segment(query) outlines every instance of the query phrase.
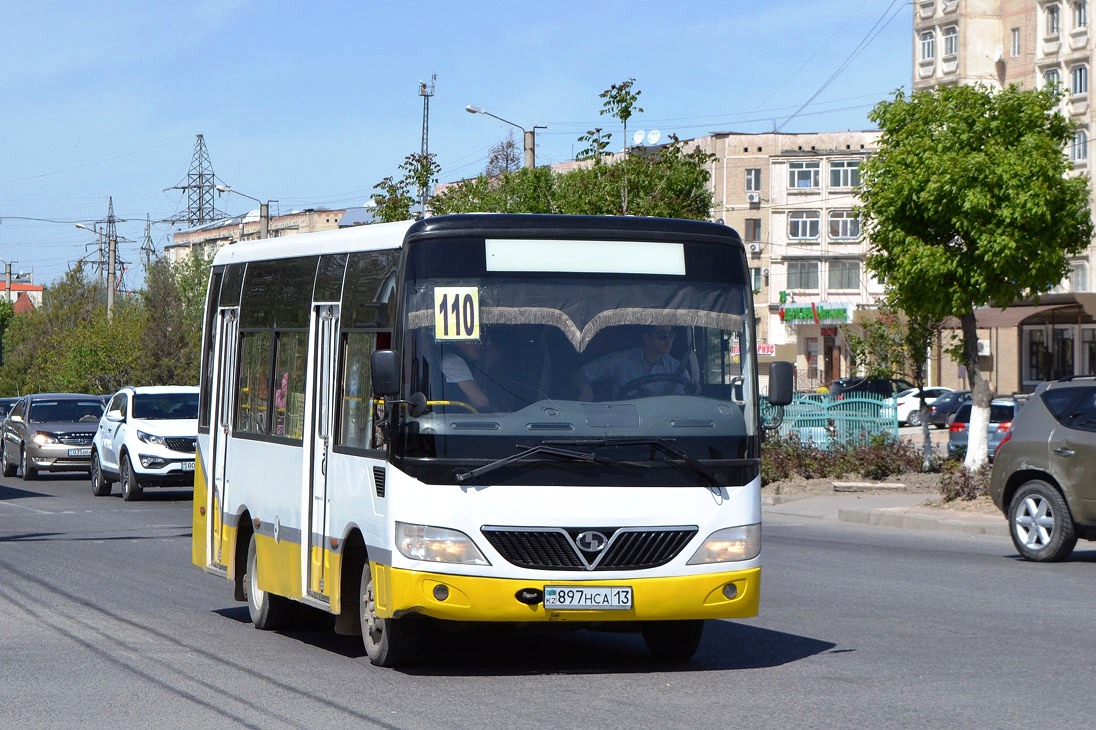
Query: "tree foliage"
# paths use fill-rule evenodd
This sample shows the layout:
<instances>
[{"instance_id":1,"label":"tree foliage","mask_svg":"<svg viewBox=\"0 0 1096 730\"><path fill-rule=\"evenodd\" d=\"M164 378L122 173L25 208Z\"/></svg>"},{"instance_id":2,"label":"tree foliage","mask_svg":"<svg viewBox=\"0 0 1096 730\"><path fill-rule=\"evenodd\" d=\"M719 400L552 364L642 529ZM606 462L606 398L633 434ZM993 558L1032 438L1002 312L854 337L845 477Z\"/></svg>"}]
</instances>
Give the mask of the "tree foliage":
<instances>
[{"instance_id":1,"label":"tree foliage","mask_svg":"<svg viewBox=\"0 0 1096 730\"><path fill-rule=\"evenodd\" d=\"M399 178L387 176L373 186L378 191L373 197L376 207L375 216L382 222L392 222L406 220L412 218L412 210L436 183L440 168L433 153L413 153L407 155L399 167L401 174ZM412 191L416 192L419 197L412 196Z\"/></svg>"},{"instance_id":2,"label":"tree foliage","mask_svg":"<svg viewBox=\"0 0 1096 730\"><path fill-rule=\"evenodd\" d=\"M146 269L146 290L135 296L117 298L108 318L105 287L89 276L82 264L69 271L63 279L45 289L41 308L13 318L3 335L5 359L0 367L0 394L13 395L35 392L85 392L108 395L124 385L189 384L198 383L201 327L210 258L197 252L190 259L173 266L161 258Z\"/></svg>"},{"instance_id":3,"label":"tree foliage","mask_svg":"<svg viewBox=\"0 0 1096 730\"><path fill-rule=\"evenodd\" d=\"M484 173L488 178L517 171L523 165L523 151L518 148L511 130L506 138L493 146L489 149L488 160Z\"/></svg>"},{"instance_id":4,"label":"tree foliage","mask_svg":"<svg viewBox=\"0 0 1096 730\"><path fill-rule=\"evenodd\" d=\"M1015 86L997 92L982 86L944 86L906 96L901 92L876 106L869 116L882 130L879 148L861 167L860 215L872 245L867 266L885 282L888 300L916 321L939 322L948 317L958 318L963 332L962 361L972 382L975 413L967 466L975 467L986 458L985 448L976 448L988 421L989 385L979 371L975 309L990 304L1001 307L1046 291L1059 283L1068 270L1068 257L1087 248L1092 235L1087 177L1073 176L1063 148L1071 141L1075 126L1057 110L1058 96L1054 89L1024 91Z\"/></svg>"}]
</instances>

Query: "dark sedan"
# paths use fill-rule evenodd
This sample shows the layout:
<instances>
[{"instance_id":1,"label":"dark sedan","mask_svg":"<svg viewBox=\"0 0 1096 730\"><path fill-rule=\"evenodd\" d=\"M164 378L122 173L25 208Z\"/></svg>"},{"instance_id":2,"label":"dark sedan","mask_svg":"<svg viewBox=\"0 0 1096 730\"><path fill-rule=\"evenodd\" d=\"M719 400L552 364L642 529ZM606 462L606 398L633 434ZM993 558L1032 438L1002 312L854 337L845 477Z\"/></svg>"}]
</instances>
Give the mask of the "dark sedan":
<instances>
[{"instance_id":1,"label":"dark sedan","mask_svg":"<svg viewBox=\"0 0 1096 730\"><path fill-rule=\"evenodd\" d=\"M958 410L962 404L971 401L971 391L955 391L940 395L932 404L929 416L929 423L940 430L949 427L950 419Z\"/></svg>"}]
</instances>

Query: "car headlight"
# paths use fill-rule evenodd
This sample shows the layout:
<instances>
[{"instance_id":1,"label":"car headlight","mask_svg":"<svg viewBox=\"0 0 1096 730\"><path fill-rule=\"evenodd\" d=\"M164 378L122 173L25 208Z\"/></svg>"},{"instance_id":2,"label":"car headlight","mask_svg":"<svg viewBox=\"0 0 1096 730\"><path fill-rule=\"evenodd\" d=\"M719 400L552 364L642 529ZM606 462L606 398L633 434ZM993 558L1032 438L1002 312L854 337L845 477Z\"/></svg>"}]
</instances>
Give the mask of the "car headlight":
<instances>
[{"instance_id":1,"label":"car headlight","mask_svg":"<svg viewBox=\"0 0 1096 730\"><path fill-rule=\"evenodd\" d=\"M36 432L33 437L33 441L37 444L41 445L48 444L56 444L60 443L60 440L56 434L48 432Z\"/></svg>"},{"instance_id":2,"label":"car headlight","mask_svg":"<svg viewBox=\"0 0 1096 730\"><path fill-rule=\"evenodd\" d=\"M410 559L431 562L468 564L475 565L490 565L468 535L456 530L408 523L396 522L396 547L401 554Z\"/></svg>"},{"instance_id":3,"label":"car headlight","mask_svg":"<svg viewBox=\"0 0 1096 730\"><path fill-rule=\"evenodd\" d=\"M163 447L166 447L166 440L160 436L138 430L137 432L137 436L139 440L145 443Z\"/></svg>"},{"instance_id":4,"label":"car headlight","mask_svg":"<svg viewBox=\"0 0 1096 730\"><path fill-rule=\"evenodd\" d=\"M761 523L745 525L718 530L709 536L688 562L690 565L747 560L757 557L761 549Z\"/></svg>"}]
</instances>

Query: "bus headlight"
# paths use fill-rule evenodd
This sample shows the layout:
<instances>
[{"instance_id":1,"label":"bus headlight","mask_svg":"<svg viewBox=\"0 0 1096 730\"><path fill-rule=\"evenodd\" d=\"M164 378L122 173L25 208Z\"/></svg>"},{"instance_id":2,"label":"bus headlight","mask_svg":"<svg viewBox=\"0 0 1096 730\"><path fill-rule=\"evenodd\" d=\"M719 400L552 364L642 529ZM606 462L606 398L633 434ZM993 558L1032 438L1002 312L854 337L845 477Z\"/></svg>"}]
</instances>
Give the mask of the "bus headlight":
<instances>
[{"instance_id":1,"label":"bus headlight","mask_svg":"<svg viewBox=\"0 0 1096 730\"><path fill-rule=\"evenodd\" d=\"M761 547L761 523L746 525L722 529L711 534L687 563L691 565L748 560L758 557Z\"/></svg>"},{"instance_id":2,"label":"bus headlight","mask_svg":"<svg viewBox=\"0 0 1096 730\"><path fill-rule=\"evenodd\" d=\"M410 559L429 562L470 564L475 565L490 565L470 538L462 532L452 529L407 523L396 522L395 528L397 549L404 556Z\"/></svg>"}]
</instances>

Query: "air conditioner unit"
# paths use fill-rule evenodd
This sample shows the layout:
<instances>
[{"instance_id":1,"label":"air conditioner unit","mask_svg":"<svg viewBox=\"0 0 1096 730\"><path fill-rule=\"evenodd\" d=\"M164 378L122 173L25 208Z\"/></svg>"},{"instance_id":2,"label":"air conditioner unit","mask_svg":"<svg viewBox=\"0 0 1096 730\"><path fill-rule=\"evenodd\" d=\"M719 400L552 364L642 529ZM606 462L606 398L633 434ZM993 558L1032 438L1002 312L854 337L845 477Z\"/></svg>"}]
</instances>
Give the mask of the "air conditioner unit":
<instances>
[{"instance_id":1,"label":"air conditioner unit","mask_svg":"<svg viewBox=\"0 0 1096 730\"><path fill-rule=\"evenodd\" d=\"M756 192L746 192L746 199L748 203L760 203L760 193Z\"/></svg>"},{"instance_id":2,"label":"air conditioner unit","mask_svg":"<svg viewBox=\"0 0 1096 730\"><path fill-rule=\"evenodd\" d=\"M750 253L760 253L761 249L761 243L748 243Z\"/></svg>"},{"instance_id":3,"label":"air conditioner unit","mask_svg":"<svg viewBox=\"0 0 1096 730\"><path fill-rule=\"evenodd\" d=\"M989 356L991 353L991 349L990 342L987 340L979 339L977 342L977 353L979 357Z\"/></svg>"}]
</instances>

